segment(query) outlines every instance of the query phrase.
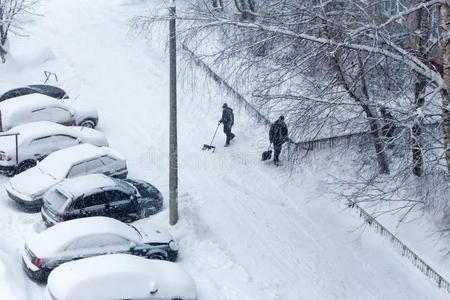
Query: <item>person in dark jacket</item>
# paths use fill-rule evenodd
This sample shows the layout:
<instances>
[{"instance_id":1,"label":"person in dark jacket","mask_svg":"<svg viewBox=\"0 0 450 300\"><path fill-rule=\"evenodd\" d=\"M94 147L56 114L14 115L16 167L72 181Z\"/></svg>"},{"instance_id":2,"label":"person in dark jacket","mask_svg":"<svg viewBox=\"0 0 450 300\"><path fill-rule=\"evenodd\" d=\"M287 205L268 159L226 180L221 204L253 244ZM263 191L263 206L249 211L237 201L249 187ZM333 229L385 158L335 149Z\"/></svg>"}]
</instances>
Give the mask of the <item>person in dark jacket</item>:
<instances>
[{"instance_id":1,"label":"person in dark jacket","mask_svg":"<svg viewBox=\"0 0 450 300\"><path fill-rule=\"evenodd\" d=\"M272 144L273 144L274 152L274 164L278 165L279 163L279 156L281 152L283 143L288 140L288 130L287 126L284 121L284 117L282 114L271 126L269 132L269 139Z\"/></svg>"},{"instance_id":2,"label":"person in dark jacket","mask_svg":"<svg viewBox=\"0 0 450 300\"><path fill-rule=\"evenodd\" d=\"M229 146L230 142L235 136L231 131L231 129L234 124L234 118L233 109L229 107L228 107L227 103L224 103L222 107L223 108L222 117L219 121L219 125L221 122L223 125L223 130L226 136L226 140L225 147Z\"/></svg>"}]
</instances>

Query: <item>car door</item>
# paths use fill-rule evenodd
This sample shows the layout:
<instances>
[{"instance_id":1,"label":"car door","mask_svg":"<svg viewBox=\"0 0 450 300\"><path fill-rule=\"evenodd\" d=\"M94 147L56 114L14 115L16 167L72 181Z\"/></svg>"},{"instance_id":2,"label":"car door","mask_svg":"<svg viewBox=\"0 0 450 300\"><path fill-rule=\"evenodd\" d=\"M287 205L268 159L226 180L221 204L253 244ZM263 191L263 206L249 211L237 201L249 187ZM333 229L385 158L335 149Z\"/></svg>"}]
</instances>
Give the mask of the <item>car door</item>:
<instances>
[{"instance_id":1,"label":"car door","mask_svg":"<svg viewBox=\"0 0 450 300\"><path fill-rule=\"evenodd\" d=\"M52 142L51 137L52 136L44 136L46 137L41 137L31 140L29 146L30 144L31 152L32 152L35 159L40 160L41 160L51 153L55 151L55 148Z\"/></svg>"},{"instance_id":2,"label":"car door","mask_svg":"<svg viewBox=\"0 0 450 300\"><path fill-rule=\"evenodd\" d=\"M119 190L109 190L105 192L106 198L108 202L108 216L121 220L130 220L131 216L134 214L135 210L133 206L134 199L131 197L135 197Z\"/></svg>"},{"instance_id":3,"label":"car door","mask_svg":"<svg viewBox=\"0 0 450 300\"><path fill-rule=\"evenodd\" d=\"M86 166L85 162L81 162L72 166L67 175L66 178L71 178L87 174L86 171Z\"/></svg>"},{"instance_id":4,"label":"car door","mask_svg":"<svg viewBox=\"0 0 450 300\"><path fill-rule=\"evenodd\" d=\"M103 173L110 176L114 176L124 172L125 170L124 165L123 167L123 162L116 159L107 155L100 157L100 159L104 165L105 172Z\"/></svg>"},{"instance_id":5,"label":"car door","mask_svg":"<svg viewBox=\"0 0 450 300\"><path fill-rule=\"evenodd\" d=\"M131 251L131 247L134 246L129 240L120 236L116 234L110 233L104 233L106 234L98 235L98 241L102 250L102 254L125 253L130 253Z\"/></svg>"},{"instance_id":6,"label":"car door","mask_svg":"<svg viewBox=\"0 0 450 300\"><path fill-rule=\"evenodd\" d=\"M101 242L98 235L91 235L87 236L83 236L74 241L65 249L66 257L71 257L71 260L81 259L98 255L102 254Z\"/></svg>"},{"instance_id":7,"label":"car door","mask_svg":"<svg viewBox=\"0 0 450 300\"><path fill-rule=\"evenodd\" d=\"M48 107L40 107L31 111L30 118L31 120L29 121L33 122L46 121L50 121L50 115L48 109Z\"/></svg>"},{"instance_id":8,"label":"car door","mask_svg":"<svg viewBox=\"0 0 450 300\"><path fill-rule=\"evenodd\" d=\"M74 123L73 116L72 112L68 109L64 107L60 106L52 106L47 108L47 113L49 118L48 121L50 121L61 124L68 125L73 125Z\"/></svg>"},{"instance_id":9,"label":"car door","mask_svg":"<svg viewBox=\"0 0 450 300\"><path fill-rule=\"evenodd\" d=\"M109 173L104 171L106 171L106 169L104 165L100 160L99 158L96 158L85 162L87 163L86 164L86 170L87 174L104 173L102 174L109 175Z\"/></svg>"},{"instance_id":10,"label":"car door","mask_svg":"<svg viewBox=\"0 0 450 300\"><path fill-rule=\"evenodd\" d=\"M103 191L98 191L88 196L84 196L83 199L84 208L81 208L80 211L81 217L101 216L105 216L107 214L108 208L108 202Z\"/></svg>"},{"instance_id":11,"label":"car door","mask_svg":"<svg viewBox=\"0 0 450 300\"><path fill-rule=\"evenodd\" d=\"M61 150L62 149L77 145L81 142L78 138L68 135L61 134L57 134L52 136L51 139L54 150L53 151Z\"/></svg>"}]
</instances>

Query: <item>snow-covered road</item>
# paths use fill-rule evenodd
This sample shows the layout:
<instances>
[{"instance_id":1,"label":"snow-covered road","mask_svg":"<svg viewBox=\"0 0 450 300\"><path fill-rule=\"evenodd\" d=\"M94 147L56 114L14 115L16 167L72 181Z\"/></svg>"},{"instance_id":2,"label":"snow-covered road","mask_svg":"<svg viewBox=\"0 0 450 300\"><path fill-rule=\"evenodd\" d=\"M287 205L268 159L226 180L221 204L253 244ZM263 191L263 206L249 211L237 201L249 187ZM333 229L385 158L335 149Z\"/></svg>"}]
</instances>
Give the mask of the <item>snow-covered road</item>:
<instances>
[{"instance_id":1,"label":"snow-covered road","mask_svg":"<svg viewBox=\"0 0 450 300\"><path fill-rule=\"evenodd\" d=\"M354 231L360 221L325 196L320 178L307 169L291 178L286 170L274 168L271 163L260 163L260 153L266 142L266 130L251 120L244 110L236 109L236 140L231 148L223 148L224 137L220 132L216 141L217 153L202 152L201 145L209 142L221 113L221 103L226 102L235 107L236 103L224 96L210 80L195 72L185 71L182 75L179 101L180 198L180 222L170 230L180 239L180 263L193 275L198 285L201 300L333 300L337 299L436 300L448 297L394 251L389 244L371 232ZM130 31L130 17L144 13L147 7L163 7L160 1L104 0L43 0L39 11L42 15L29 25L30 38L14 39L11 50L13 57L6 66L0 66L0 91L14 86L42 82L44 69L57 73L61 84L76 101L91 103L100 111L99 129L105 132L112 146L128 157L130 176L148 180L160 188L167 197L168 109L168 66L165 49L165 32L156 32L148 43ZM25 235L43 229L39 214L27 214L15 208L1 188L0 202L0 299L43 299L43 288L28 280L20 268L20 252ZM168 213L166 208L162 213L141 222L167 226ZM0 178L2 185L7 181Z\"/></svg>"}]
</instances>

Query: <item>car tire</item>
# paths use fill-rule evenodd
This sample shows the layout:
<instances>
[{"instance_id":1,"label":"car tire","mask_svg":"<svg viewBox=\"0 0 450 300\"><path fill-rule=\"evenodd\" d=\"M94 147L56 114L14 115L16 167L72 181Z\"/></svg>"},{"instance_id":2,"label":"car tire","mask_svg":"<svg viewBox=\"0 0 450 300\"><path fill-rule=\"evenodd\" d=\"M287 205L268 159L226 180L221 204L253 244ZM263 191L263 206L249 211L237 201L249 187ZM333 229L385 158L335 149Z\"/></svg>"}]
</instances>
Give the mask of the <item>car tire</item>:
<instances>
[{"instance_id":1,"label":"car tire","mask_svg":"<svg viewBox=\"0 0 450 300\"><path fill-rule=\"evenodd\" d=\"M12 177L18 173L16 169L14 168L10 170L9 170L4 173L7 177Z\"/></svg>"},{"instance_id":2,"label":"car tire","mask_svg":"<svg viewBox=\"0 0 450 300\"><path fill-rule=\"evenodd\" d=\"M96 126L95 122L93 120L87 119L85 120L83 120L80 124L80 126L88 128L95 128Z\"/></svg>"},{"instance_id":3,"label":"car tire","mask_svg":"<svg viewBox=\"0 0 450 300\"><path fill-rule=\"evenodd\" d=\"M166 256L162 253L154 253L147 256L148 259L157 260L167 260Z\"/></svg>"},{"instance_id":4,"label":"car tire","mask_svg":"<svg viewBox=\"0 0 450 300\"><path fill-rule=\"evenodd\" d=\"M17 169L17 174L25 171L35 166L36 166L37 162L34 160L29 159L31 160L26 160L20 163Z\"/></svg>"}]
</instances>

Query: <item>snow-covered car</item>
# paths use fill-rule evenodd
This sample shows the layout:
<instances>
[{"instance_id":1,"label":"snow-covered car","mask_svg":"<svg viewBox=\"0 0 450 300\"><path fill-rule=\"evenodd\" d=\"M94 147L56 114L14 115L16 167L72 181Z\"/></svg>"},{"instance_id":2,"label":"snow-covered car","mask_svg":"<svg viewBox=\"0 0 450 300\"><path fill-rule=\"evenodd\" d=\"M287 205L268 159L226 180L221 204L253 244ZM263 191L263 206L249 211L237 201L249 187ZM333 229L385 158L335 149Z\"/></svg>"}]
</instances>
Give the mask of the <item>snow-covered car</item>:
<instances>
[{"instance_id":1,"label":"snow-covered car","mask_svg":"<svg viewBox=\"0 0 450 300\"><path fill-rule=\"evenodd\" d=\"M52 85L42 84L37 84L33 85L29 85L24 87L15 88L4 93L0 96L0 102L9 99L22 96L36 93L46 95L53 98L58 99L68 99L69 97L65 91L61 88Z\"/></svg>"},{"instance_id":2,"label":"snow-covered car","mask_svg":"<svg viewBox=\"0 0 450 300\"><path fill-rule=\"evenodd\" d=\"M45 300L110 300L125 299L156 300L197 300L197 292L196 285L192 277L178 265L172 262L157 260L150 260L140 257L124 254L113 254L88 258L70 262L61 265L52 271L49 276L45 292Z\"/></svg>"},{"instance_id":3,"label":"snow-covered car","mask_svg":"<svg viewBox=\"0 0 450 300\"><path fill-rule=\"evenodd\" d=\"M17 143L18 158L16 162L16 146L14 136L0 138L0 172L10 176L24 171L34 166L40 161L53 152L82 143L89 143L98 146L108 146L108 142L103 133L94 129L76 126L66 126L47 121L29 123L12 128L6 134L18 133L18 145Z\"/></svg>"},{"instance_id":4,"label":"snow-covered car","mask_svg":"<svg viewBox=\"0 0 450 300\"><path fill-rule=\"evenodd\" d=\"M98 114L96 109L88 106L73 103L66 101L61 101L42 94L31 94L6 100L0 103L0 131L7 131L13 127L27 123L39 121L50 121L64 125L77 126L83 126L93 128L98 124Z\"/></svg>"},{"instance_id":5,"label":"snow-covered car","mask_svg":"<svg viewBox=\"0 0 450 300\"><path fill-rule=\"evenodd\" d=\"M136 225L128 225L112 218L102 217L93 217L68 221L54 226L30 237L26 241L22 257L22 265L27 275L36 280L46 280L50 271L62 264L73 260L107 254L120 253L130 254L145 257L149 259L154 259L175 261L178 254L178 245L174 239L167 230L149 227L143 227Z\"/></svg>"},{"instance_id":6,"label":"snow-covered car","mask_svg":"<svg viewBox=\"0 0 450 300\"><path fill-rule=\"evenodd\" d=\"M49 155L35 166L23 172L12 177L7 185L6 190L10 198L26 209L40 209L42 202L42 197L47 190L64 179L89 174L100 173L119 178L125 178L128 172L125 158L115 151L107 147L99 147L89 144L82 144L56 151Z\"/></svg>"},{"instance_id":7,"label":"snow-covered car","mask_svg":"<svg viewBox=\"0 0 450 300\"><path fill-rule=\"evenodd\" d=\"M57 184L44 194L41 212L42 218L47 226L52 226L57 223L73 219L96 216L105 216L128 222L147 217L160 211L163 205L163 197L160 191L151 184L141 180L125 179L117 179L101 174L92 174L65 180Z\"/></svg>"}]
</instances>

